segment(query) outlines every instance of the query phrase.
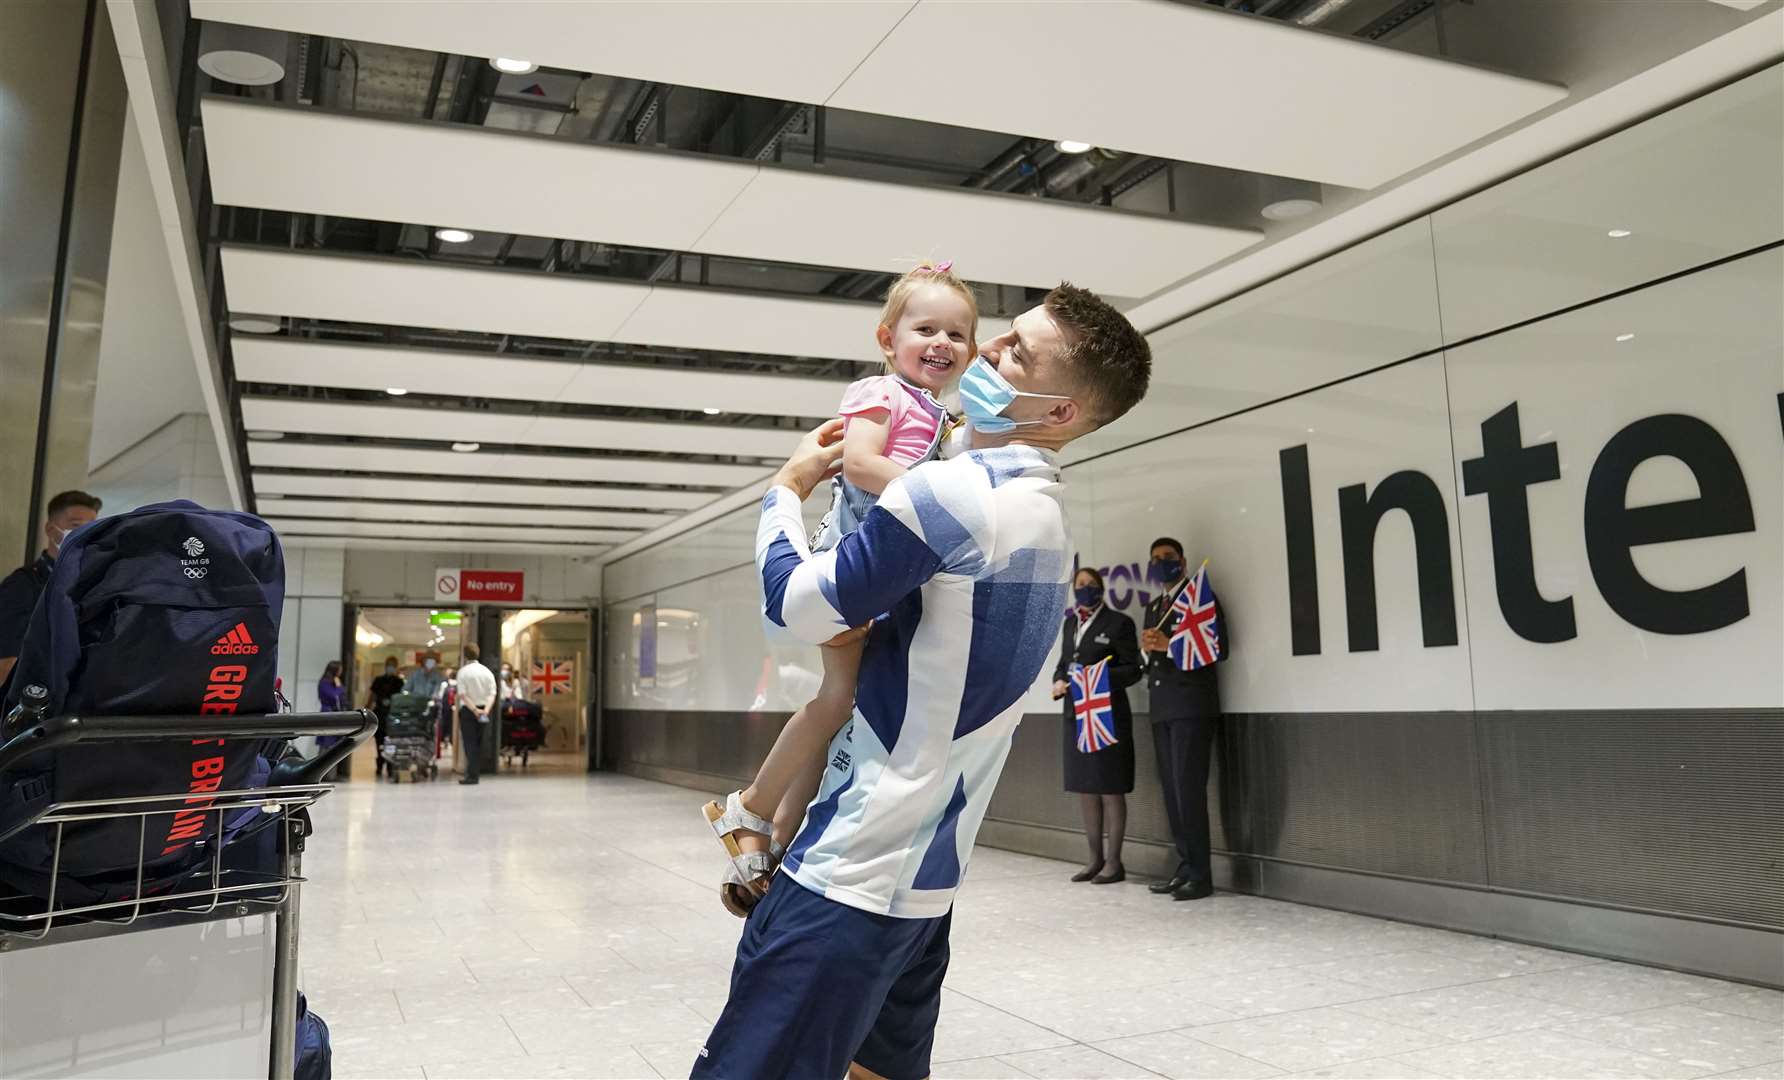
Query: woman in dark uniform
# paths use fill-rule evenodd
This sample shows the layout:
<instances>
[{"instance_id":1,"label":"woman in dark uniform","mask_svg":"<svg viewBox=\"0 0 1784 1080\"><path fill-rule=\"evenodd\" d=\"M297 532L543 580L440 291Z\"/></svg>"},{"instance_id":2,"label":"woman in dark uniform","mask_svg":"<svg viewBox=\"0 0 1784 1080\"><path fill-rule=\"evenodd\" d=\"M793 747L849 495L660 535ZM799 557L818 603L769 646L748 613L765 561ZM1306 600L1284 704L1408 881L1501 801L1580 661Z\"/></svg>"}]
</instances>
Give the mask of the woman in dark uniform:
<instances>
[{"instance_id":1,"label":"woman in dark uniform","mask_svg":"<svg viewBox=\"0 0 1784 1080\"><path fill-rule=\"evenodd\" d=\"M1063 700L1064 789L1078 793L1091 857L1087 866L1071 879L1076 882L1113 883L1125 880L1122 852L1127 815L1125 795L1134 789L1135 765L1131 709L1124 689L1138 681L1143 673L1135 626L1131 619L1104 606L1104 582L1098 570L1081 567L1074 579L1075 608L1065 616L1059 662L1054 674L1053 698ZM1070 678L1073 667L1094 664L1109 658L1108 675L1115 742L1090 752L1080 751ZM1107 828L1107 848L1102 836Z\"/></svg>"}]
</instances>

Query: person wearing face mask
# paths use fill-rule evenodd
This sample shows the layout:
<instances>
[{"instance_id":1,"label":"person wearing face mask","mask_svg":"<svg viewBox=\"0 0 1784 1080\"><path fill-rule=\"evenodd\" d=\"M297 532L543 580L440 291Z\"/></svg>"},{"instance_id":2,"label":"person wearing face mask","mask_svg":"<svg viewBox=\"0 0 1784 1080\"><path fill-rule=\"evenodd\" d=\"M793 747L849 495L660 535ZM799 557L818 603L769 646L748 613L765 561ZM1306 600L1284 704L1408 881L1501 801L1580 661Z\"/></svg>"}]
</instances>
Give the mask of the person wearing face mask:
<instances>
[{"instance_id":1,"label":"person wearing face mask","mask_svg":"<svg viewBox=\"0 0 1784 1080\"><path fill-rule=\"evenodd\" d=\"M444 681L444 674L440 667L439 654L430 652L423 657L421 666L412 671L405 681L402 692L416 695L425 698L431 699Z\"/></svg>"},{"instance_id":2,"label":"person wearing face mask","mask_svg":"<svg viewBox=\"0 0 1784 1080\"><path fill-rule=\"evenodd\" d=\"M45 546L33 562L16 570L0 582L0 688L4 686L17 659L25 632L40 595L49 582L58 553L65 538L77 528L98 518L102 503L100 499L82 491L73 490L58 493L47 504L43 529Z\"/></svg>"},{"instance_id":3,"label":"person wearing face mask","mask_svg":"<svg viewBox=\"0 0 1784 1080\"><path fill-rule=\"evenodd\" d=\"M404 682L398 671L397 657L391 656L386 659L382 673L372 680L365 705L374 711L378 722L374 737L378 752L376 758L375 773L381 776L386 764L382 752L385 739L391 700L396 694L404 692Z\"/></svg>"},{"instance_id":4,"label":"person wearing face mask","mask_svg":"<svg viewBox=\"0 0 1784 1080\"><path fill-rule=\"evenodd\" d=\"M1103 605L1105 588L1101 574L1093 568L1081 567L1074 578L1074 606L1064 619L1059 662L1054 673L1052 698L1064 701L1064 789L1079 794L1091 860L1071 881L1110 884L1125 880L1122 852L1127 817L1126 794L1134 790L1135 768L1131 709L1125 688L1140 680L1143 670L1135 627L1132 619ZM1106 662L1107 694L1111 717L1107 729L1095 729L1089 716L1079 719L1072 683L1094 665ZM1091 694L1095 705L1095 684L1079 690Z\"/></svg>"},{"instance_id":5,"label":"person wearing face mask","mask_svg":"<svg viewBox=\"0 0 1784 1080\"><path fill-rule=\"evenodd\" d=\"M1169 639L1176 626L1172 606L1187 584L1187 567L1181 543L1165 536L1152 544L1147 578L1161 591L1146 606L1141 646L1145 650L1154 746L1161 786L1178 863L1170 879L1148 886L1153 894L1168 894L1175 900L1196 900L1212 895L1207 787L1214 732L1221 711L1214 665L1190 671L1181 670L1168 654Z\"/></svg>"}]
</instances>

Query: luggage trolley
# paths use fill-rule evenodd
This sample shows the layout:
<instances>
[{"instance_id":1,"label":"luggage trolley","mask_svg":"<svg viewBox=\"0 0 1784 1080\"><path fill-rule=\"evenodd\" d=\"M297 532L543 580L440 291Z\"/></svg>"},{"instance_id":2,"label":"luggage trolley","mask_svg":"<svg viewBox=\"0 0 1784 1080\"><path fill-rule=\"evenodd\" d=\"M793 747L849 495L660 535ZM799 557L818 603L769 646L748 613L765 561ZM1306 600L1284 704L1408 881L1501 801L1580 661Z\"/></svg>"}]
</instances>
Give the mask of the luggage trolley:
<instances>
[{"instance_id":1,"label":"luggage trolley","mask_svg":"<svg viewBox=\"0 0 1784 1080\"><path fill-rule=\"evenodd\" d=\"M0 888L0 1074L12 1076L85 1074L161 1076L244 1075L242 1067L263 1068L272 1080L291 1080L295 1063L298 939L304 839L309 830L307 808L333 789L321 780L375 730L377 721L370 711L250 716L44 716L27 711L0 749L0 775L38 754L73 746L198 739L285 741L303 736L347 736L315 756L274 762L267 787L209 793L201 811L216 814L217 831L205 864L158 892L143 896L144 856L139 856L133 899L59 906L56 898L64 828L71 823L136 819L140 849L152 819L187 810L188 792L53 803L0 835L0 842L32 828L52 830L52 867L46 896L18 895ZM276 857L269 868L225 866L225 850L265 841L263 830L239 827L243 810L276 815ZM268 1001L270 1018L249 1017L249 1002ZM209 1022L226 1036L192 1035ZM224 824L234 820L238 828L226 839Z\"/></svg>"}]
</instances>

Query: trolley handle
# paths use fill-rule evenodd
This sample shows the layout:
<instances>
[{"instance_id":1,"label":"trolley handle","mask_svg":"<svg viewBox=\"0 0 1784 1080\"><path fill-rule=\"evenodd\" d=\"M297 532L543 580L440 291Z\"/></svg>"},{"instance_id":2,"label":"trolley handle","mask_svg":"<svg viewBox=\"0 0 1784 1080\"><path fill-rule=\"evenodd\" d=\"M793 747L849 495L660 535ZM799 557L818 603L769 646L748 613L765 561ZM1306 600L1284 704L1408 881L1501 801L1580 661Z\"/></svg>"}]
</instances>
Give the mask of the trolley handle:
<instances>
[{"instance_id":1,"label":"trolley handle","mask_svg":"<svg viewBox=\"0 0 1784 1080\"><path fill-rule=\"evenodd\" d=\"M283 740L304 736L347 736L340 742L311 758L276 764L270 783L274 786L316 783L374 732L378 721L369 709L348 712L235 715L97 716L62 715L35 720L27 713L25 720L29 725L0 745L0 774L37 754L73 745L193 739L225 739Z\"/></svg>"}]
</instances>

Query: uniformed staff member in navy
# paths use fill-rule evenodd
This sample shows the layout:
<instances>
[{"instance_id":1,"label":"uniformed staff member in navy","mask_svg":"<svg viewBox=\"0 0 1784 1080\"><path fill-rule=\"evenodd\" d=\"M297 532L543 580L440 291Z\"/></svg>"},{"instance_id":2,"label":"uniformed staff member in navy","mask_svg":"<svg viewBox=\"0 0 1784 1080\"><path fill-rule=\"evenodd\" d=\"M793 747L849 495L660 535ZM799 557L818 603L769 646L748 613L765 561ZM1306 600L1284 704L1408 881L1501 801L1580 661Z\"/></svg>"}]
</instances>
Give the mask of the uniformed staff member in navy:
<instances>
[{"instance_id":1,"label":"uniformed staff member in navy","mask_svg":"<svg viewBox=\"0 0 1784 1080\"><path fill-rule=\"evenodd\" d=\"M1088 864L1070 880L1109 885L1126 879L1122 856L1127 816L1126 794L1133 790L1135 774L1132 713L1125 688L1141 680L1143 667L1133 620L1104 605L1105 586L1100 572L1086 566L1078 570L1074 580L1074 608L1065 615L1059 661L1054 673L1053 697L1064 701L1064 788L1080 795L1081 809L1091 856ZM1080 751L1077 740L1078 726L1070 684L1072 665L1092 665L1107 659L1114 743L1090 752Z\"/></svg>"},{"instance_id":2,"label":"uniformed staff member in navy","mask_svg":"<svg viewBox=\"0 0 1784 1080\"><path fill-rule=\"evenodd\" d=\"M1169 825L1179 862L1170 879L1149 886L1151 893L1171 895L1174 900L1196 900L1212 895L1207 787L1215 727L1221 712L1214 665L1184 672L1166 653L1176 620L1168 612L1187 583L1187 567L1181 543L1168 537L1156 540L1151 548L1148 575L1163 591L1146 605L1141 641L1147 660L1147 674L1154 745Z\"/></svg>"},{"instance_id":3,"label":"uniformed staff member in navy","mask_svg":"<svg viewBox=\"0 0 1784 1080\"><path fill-rule=\"evenodd\" d=\"M101 499L82 491L72 490L58 493L47 504L43 529L45 547L33 562L14 571L0 582L0 687L4 685L17 660L25 632L40 595L49 582L63 540L77 528L96 519L101 508Z\"/></svg>"}]
</instances>

